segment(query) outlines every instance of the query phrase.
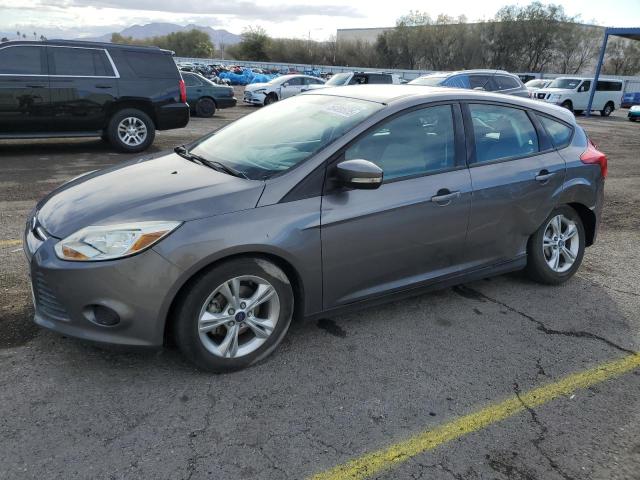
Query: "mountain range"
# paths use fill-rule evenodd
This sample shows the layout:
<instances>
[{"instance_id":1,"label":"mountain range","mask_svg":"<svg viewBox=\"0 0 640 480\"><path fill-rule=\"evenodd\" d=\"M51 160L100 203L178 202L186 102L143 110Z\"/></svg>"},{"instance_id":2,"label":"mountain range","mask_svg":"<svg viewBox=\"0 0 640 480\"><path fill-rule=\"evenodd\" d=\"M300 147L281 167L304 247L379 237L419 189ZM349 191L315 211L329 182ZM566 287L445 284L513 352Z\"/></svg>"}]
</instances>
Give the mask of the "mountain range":
<instances>
[{"instance_id":1,"label":"mountain range","mask_svg":"<svg viewBox=\"0 0 640 480\"><path fill-rule=\"evenodd\" d=\"M129 36L135 39L141 39L194 29L202 31L208 34L213 44L218 48L222 45L232 45L240 42L241 37L224 29L215 29L211 27L192 24L183 26L171 23L151 23L144 25L133 25L117 32L124 36ZM111 38L111 32L103 33L106 27L82 27L82 29L60 29L52 28L46 29L36 28L37 35L43 35L50 39L75 39L91 41L110 42ZM0 38L5 37L11 40L16 39L16 32L8 33L0 32ZM34 27L23 27L24 32L32 32ZM33 39L33 33L27 33L27 39Z\"/></svg>"}]
</instances>

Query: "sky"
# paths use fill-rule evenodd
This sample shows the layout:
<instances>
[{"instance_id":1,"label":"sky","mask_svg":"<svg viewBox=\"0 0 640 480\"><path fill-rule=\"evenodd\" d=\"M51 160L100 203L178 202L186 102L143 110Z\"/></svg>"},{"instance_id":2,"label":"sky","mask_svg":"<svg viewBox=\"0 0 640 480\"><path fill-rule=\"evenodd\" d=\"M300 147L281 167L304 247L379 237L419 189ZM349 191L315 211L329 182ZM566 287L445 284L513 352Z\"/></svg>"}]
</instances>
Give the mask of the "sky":
<instances>
[{"instance_id":1,"label":"sky","mask_svg":"<svg viewBox=\"0 0 640 480\"><path fill-rule=\"evenodd\" d=\"M170 22L184 25L192 23L215 28L223 28L239 35L246 26L262 26L270 35L279 37L311 38L315 40L324 40L335 34L337 28L360 28L393 26L397 18L413 10L421 10L434 17L442 13L456 17L464 14L469 21L491 18L499 8L506 4L526 5L530 1L506 0L451 0L444 2L403 0L178 0L0 0L0 32L33 31L46 34L49 29L65 29L68 37L94 36L119 30L130 25L157 22ZM552 3L561 4L568 15L579 15L583 22L605 26L640 27L640 0L557 0Z\"/></svg>"}]
</instances>

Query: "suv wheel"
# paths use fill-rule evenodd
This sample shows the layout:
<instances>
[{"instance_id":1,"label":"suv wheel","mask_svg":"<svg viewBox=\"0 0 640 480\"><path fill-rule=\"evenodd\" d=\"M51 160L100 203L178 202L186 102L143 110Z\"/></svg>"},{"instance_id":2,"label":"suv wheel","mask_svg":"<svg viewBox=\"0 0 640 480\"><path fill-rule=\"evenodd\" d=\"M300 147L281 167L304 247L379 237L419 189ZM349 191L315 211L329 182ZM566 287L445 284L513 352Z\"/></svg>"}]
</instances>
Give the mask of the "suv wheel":
<instances>
[{"instance_id":1,"label":"suv wheel","mask_svg":"<svg viewBox=\"0 0 640 480\"><path fill-rule=\"evenodd\" d=\"M272 93L271 93L267 95L264 101L264 105L266 106L278 101L276 94Z\"/></svg>"},{"instance_id":2,"label":"suv wheel","mask_svg":"<svg viewBox=\"0 0 640 480\"><path fill-rule=\"evenodd\" d=\"M197 116L205 118L210 118L215 114L216 108L215 102L209 98L202 98L197 101L195 107L195 111Z\"/></svg>"},{"instance_id":3,"label":"suv wheel","mask_svg":"<svg viewBox=\"0 0 640 480\"><path fill-rule=\"evenodd\" d=\"M604 107L604 109L600 111L601 116L606 117L610 116L613 111L614 111L614 107L612 103L610 102L608 102Z\"/></svg>"},{"instance_id":4,"label":"suv wheel","mask_svg":"<svg viewBox=\"0 0 640 480\"><path fill-rule=\"evenodd\" d=\"M567 100L560 105L564 108L568 109L569 111L573 112L573 106L571 101Z\"/></svg>"},{"instance_id":5,"label":"suv wheel","mask_svg":"<svg viewBox=\"0 0 640 480\"><path fill-rule=\"evenodd\" d=\"M260 258L238 258L224 263L211 269L198 277L182 297L175 312L175 336L177 345L185 356L201 369L212 372L227 372L244 368L261 360L271 353L284 338L292 319L294 298L290 283L283 271L273 263Z\"/></svg>"},{"instance_id":6,"label":"suv wheel","mask_svg":"<svg viewBox=\"0 0 640 480\"><path fill-rule=\"evenodd\" d=\"M150 117L145 113L137 109L125 109L119 111L110 119L107 131L107 135L112 145L120 151L133 153L142 151L149 147L153 142L155 135L155 127Z\"/></svg>"},{"instance_id":7,"label":"suv wheel","mask_svg":"<svg viewBox=\"0 0 640 480\"><path fill-rule=\"evenodd\" d=\"M585 246L585 231L580 217L574 209L568 206L564 206L554 210L540 227L529 239L527 250L527 265L526 270L529 276L534 280L541 283L553 285L562 283L569 279L576 272L580 265L583 257Z\"/></svg>"}]
</instances>

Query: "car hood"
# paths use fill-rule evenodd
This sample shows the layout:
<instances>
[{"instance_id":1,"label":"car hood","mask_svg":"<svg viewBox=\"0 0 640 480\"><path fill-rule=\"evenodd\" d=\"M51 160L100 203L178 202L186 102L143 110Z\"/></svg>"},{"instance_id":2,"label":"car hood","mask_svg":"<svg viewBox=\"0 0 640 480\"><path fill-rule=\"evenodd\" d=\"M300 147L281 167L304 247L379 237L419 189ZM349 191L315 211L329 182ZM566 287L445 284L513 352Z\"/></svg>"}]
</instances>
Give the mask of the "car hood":
<instances>
[{"instance_id":1,"label":"car hood","mask_svg":"<svg viewBox=\"0 0 640 480\"><path fill-rule=\"evenodd\" d=\"M245 90L252 91L254 91L261 88L269 88L271 85L267 83L253 83L255 84L250 84L246 86L245 85Z\"/></svg>"},{"instance_id":2,"label":"car hood","mask_svg":"<svg viewBox=\"0 0 640 480\"><path fill-rule=\"evenodd\" d=\"M86 226L114 224L135 221L185 221L248 209L255 207L264 189L264 182L235 177L189 161L172 153L151 158L147 157L127 162L105 170L93 172L70 181L52 192L38 203L37 207L39 223L53 236L63 238Z\"/></svg>"}]
</instances>

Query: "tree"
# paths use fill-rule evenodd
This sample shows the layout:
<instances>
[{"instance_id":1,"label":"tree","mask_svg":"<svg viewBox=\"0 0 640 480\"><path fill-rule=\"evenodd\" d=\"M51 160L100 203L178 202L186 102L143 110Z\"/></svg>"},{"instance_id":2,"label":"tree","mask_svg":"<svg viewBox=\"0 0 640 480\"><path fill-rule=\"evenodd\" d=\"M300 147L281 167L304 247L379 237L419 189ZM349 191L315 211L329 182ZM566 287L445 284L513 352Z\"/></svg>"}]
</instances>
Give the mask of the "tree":
<instances>
[{"instance_id":1,"label":"tree","mask_svg":"<svg viewBox=\"0 0 640 480\"><path fill-rule=\"evenodd\" d=\"M149 46L155 46L175 52L177 56L189 57L210 58L214 56L214 48L209 37L206 33L196 29L193 29L186 32L175 32L164 36L160 36L143 39L135 39L131 37L126 37L118 33L113 33L111 39L112 43L123 44Z\"/></svg>"},{"instance_id":2,"label":"tree","mask_svg":"<svg viewBox=\"0 0 640 480\"><path fill-rule=\"evenodd\" d=\"M241 60L269 61L269 56L268 52L271 40L263 28L258 26L251 26L244 29L241 42L233 47L230 47L226 50L235 58Z\"/></svg>"}]
</instances>

